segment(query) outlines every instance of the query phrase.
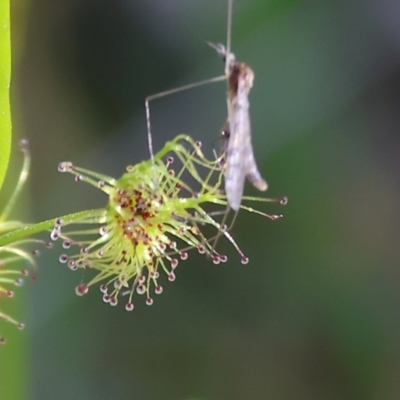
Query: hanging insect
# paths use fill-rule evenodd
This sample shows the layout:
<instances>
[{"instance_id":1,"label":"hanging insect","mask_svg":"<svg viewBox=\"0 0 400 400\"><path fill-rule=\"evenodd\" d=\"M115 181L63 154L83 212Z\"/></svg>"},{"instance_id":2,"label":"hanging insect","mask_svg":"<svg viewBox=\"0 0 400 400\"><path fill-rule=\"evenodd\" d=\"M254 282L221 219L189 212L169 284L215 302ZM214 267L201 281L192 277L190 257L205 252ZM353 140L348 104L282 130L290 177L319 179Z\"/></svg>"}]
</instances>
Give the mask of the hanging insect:
<instances>
[{"instance_id":1,"label":"hanging insect","mask_svg":"<svg viewBox=\"0 0 400 400\"><path fill-rule=\"evenodd\" d=\"M150 114L150 101L185 90L211 83L226 80L228 88L227 99L228 118L224 135L227 141L224 153L225 183L225 190L230 208L237 212L240 208L246 177L259 191L266 191L268 187L267 183L262 177L257 167L251 143L251 126L249 112L249 103L248 96L254 80L254 74L252 70L247 64L236 61L235 55L230 52L233 0L228 0L227 45L209 43L225 61L225 74L220 76L172 89L147 97L145 101L148 142L151 158L154 163Z\"/></svg>"},{"instance_id":2,"label":"hanging insect","mask_svg":"<svg viewBox=\"0 0 400 400\"><path fill-rule=\"evenodd\" d=\"M257 167L253 151L251 140L251 127L249 111L249 92L253 85L254 78L254 74L252 70L247 64L236 61L235 55L228 50L229 40L227 47L221 44L215 44L209 43L225 61L225 74L228 88L227 95L227 103L228 117L227 122L222 130L222 134L227 141L225 148L225 189L230 207L235 211L239 209L243 193L245 177L259 190L266 191L268 187L267 183L263 178Z\"/></svg>"}]
</instances>

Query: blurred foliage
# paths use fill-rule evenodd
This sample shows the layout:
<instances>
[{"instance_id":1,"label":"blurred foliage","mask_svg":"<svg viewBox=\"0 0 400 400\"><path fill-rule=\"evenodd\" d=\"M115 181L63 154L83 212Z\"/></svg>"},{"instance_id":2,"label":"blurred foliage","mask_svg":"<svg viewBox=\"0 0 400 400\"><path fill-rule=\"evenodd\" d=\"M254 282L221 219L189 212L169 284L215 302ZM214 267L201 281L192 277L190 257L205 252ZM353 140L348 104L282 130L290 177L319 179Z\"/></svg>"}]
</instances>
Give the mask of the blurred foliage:
<instances>
[{"instance_id":1,"label":"blurred foliage","mask_svg":"<svg viewBox=\"0 0 400 400\"><path fill-rule=\"evenodd\" d=\"M100 292L77 299L73 289L86 275L73 274L57 262L60 249L43 254L38 282L30 286L30 305L26 330L20 335L29 335L32 360L28 365L31 380L25 385L32 399L148 399L153 400L317 399L399 399L398 371L400 367L399 271L400 179L399 156L400 108L400 15L395 3L388 0L296 0L235 0L232 46L238 58L251 64L256 74L255 86L251 94L253 141L259 166L270 185L270 196L288 195L284 219L274 222L240 213L232 233L251 262L245 267L228 246L229 262L215 267L193 253L178 267L176 283L164 285L164 292L152 307L140 306L132 313L102 304ZM34 221L105 204L96 191L57 175L56 164L66 159L114 177L120 175L126 166L148 157L143 99L147 95L222 73L223 65L204 41L225 42L226 0L57 1L32 0L26 26L12 26L16 32L27 32L14 73L13 98L20 112L13 119L19 135L27 136L32 144L33 161L31 191ZM152 102L152 124L156 150L167 140L182 132L201 140L207 149L217 146L218 131L226 116L224 84L213 84ZM265 211L280 214L281 207L270 205ZM246 194L256 193L248 184Z\"/></svg>"}]
</instances>

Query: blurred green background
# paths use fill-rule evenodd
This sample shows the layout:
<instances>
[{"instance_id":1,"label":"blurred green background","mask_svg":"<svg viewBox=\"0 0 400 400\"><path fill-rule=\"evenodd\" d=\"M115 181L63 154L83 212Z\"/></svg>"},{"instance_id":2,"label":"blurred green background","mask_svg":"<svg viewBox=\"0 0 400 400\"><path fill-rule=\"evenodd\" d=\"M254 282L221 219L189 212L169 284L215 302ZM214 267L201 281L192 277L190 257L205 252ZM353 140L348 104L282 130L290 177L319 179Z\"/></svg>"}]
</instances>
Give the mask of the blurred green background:
<instances>
[{"instance_id":1,"label":"blurred green background","mask_svg":"<svg viewBox=\"0 0 400 400\"><path fill-rule=\"evenodd\" d=\"M23 333L12 327L8 336L7 357L24 365L12 378L23 390L18 394L6 393L4 399L24 398L37 400L68 399L213 400L293 400L400 399L400 6L394 0L235 0L232 46L238 58L251 64L256 76L251 98L253 142L259 167L270 184L269 196L289 196L288 206L264 205L263 211L284 214L285 218L275 222L241 212L232 233L251 262L244 267L232 247L220 242L230 261L217 267L195 252L177 270L177 282L164 284L164 292L151 308L139 303L133 314L104 304L96 289L79 299L73 288L88 277L58 263L60 248L41 254L38 281L25 286L26 292L17 294L26 309L21 315L28 326ZM226 42L226 0L30 0L29 4L16 0L13 5L14 68L12 90L14 135L30 139L33 161L30 182L30 220L35 221L105 204L107 198L94 188L74 183L72 177L57 173L58 162L66 160L118 178L126 166L148 157L144 107L144 96L223 73L223 63L205 41ZM226 115L224 82L170 96L152 103L153 134L156 150L178 133L187 133L212 148ZM246 194L258 194L248 183ZM14 147L14 164L18 167L17 151Z\"/></svg>"}]
</instances>

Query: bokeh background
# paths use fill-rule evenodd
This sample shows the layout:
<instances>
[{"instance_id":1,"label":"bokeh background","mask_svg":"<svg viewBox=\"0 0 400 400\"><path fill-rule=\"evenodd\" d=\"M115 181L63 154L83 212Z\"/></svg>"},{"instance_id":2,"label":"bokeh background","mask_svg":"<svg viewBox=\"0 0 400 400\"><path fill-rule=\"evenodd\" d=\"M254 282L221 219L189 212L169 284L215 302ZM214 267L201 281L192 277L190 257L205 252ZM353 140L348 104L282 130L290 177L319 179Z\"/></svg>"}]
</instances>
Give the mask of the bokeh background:
<instances>
[{"instance_id":1,"label":"bokeh background","mask_svg":"<svg viewBox=\"0 0 400 400\"><path fill-rule=\"evenodd\" d=\"M216 266L194 252L177 270L177 281L164 284L164 292L151 307L139 304L133 313L105 305L96 289L79 299L73 289L85 276L58 263L59 248L41 254L38 280L19 291L20 317L28 324L24 333L10 326L0 373L8 378L1 399L22 399L265 400L400 399L400 6L397 0L235 0L231 43L238 58L250 64L257 75L251 95L253 142L259 166L270 185L269 196L289 196L288 206L264 205L263 211L284 214L285 218L274 222L241 212L232 233L251 262L244 267L232 247L220 243L229 256L229 263ZM58 162L65 160L118 178L126 166L148 157L144 107L145 96L223 73L223 63L205 41L226 42L226 0L29 0L12 1L14 60L12 97L15 144L20 136L29 138L33 159L29 189L21 209L33 222L105 204L105 195L56 172ZM213 148L226 115L224 83L216 83L155 101L151 106L155 149L179 133L187 133ZM17 170L21 159L15 146L13 164ZM246 194L257 195L251 185L246 185Z\"/></svg>"}]
</instances>

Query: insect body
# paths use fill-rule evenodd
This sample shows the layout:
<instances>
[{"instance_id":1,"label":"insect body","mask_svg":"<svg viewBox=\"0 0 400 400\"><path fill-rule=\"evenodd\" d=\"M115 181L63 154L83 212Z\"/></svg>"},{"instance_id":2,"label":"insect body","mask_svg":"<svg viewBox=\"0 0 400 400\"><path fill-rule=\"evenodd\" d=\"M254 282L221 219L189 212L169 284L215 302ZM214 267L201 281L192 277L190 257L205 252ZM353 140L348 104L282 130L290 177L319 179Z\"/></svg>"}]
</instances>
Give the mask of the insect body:
<instances>
[{"instance_id":1,"label":"insect body","mask_svg":"<svg viewBox=\"0 0 400 400\"><path fill-rule=\"evenodd\" d=\"M236 61L234 54L227 51L224 45L220 44L216 45L209 43L224 58L226 66L225 72L228 85L227 102L228 116L227 125L224 130L224 135L228 140L226 151L225 176L225 189L228 201L231 208L236 211L239 209L241 202L244 186L245 177L259 190L264 192L268 187L267 183L262 177L257 167L252 147L251 138L251 126L249 112L249 92L253 85L254 75L253 71L247 64Z\"/></svg>"}]
</instances>

